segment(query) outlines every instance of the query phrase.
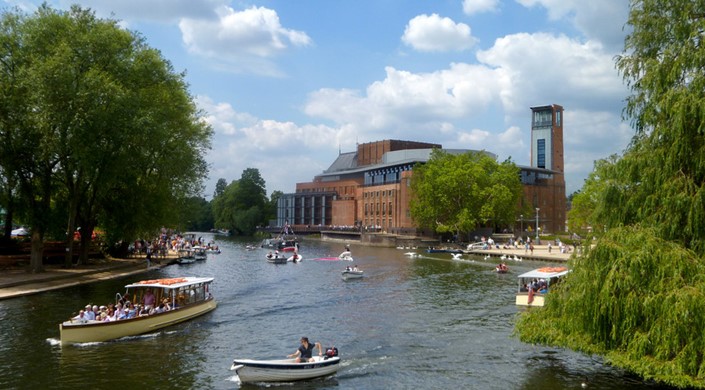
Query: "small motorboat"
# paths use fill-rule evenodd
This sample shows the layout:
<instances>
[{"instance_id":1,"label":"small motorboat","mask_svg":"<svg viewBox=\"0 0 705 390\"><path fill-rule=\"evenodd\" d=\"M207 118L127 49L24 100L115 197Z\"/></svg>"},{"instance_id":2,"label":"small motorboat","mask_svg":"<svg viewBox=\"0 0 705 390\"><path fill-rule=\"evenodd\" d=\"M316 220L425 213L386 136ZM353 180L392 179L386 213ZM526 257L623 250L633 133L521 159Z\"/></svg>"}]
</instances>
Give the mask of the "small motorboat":
<instances>
[{"instance_id":1,"label":"small motorboat","mask_svg":"<svg viewBox=\"0 0 705 390\"><path fill-rule=\"evenodd\" d=\"M508 272L509 270L509 268L504 264L500 264L495 267L495 272L497 273L504 274Z\"/></svg>"},{"instance_id":2,"label":"small motorboat","mask_svg":"<svg viewBox=\"0 0 705 390\"><path fill-rule=\"evenodd\" d=\"M341 275L343 280L357 279L363 278L364 274L362 270L354 270L350 269L350 270L346 269L341 272Z\"/></svg>"},{"instance_id":3,"label":"small motorboat","mask_svg":"<svg viewBox=\"0 0 705 390\"><path fill-rule=\"evenodd\" d=\"M331 375L337 372L340 366L340 356L329 356L315 356L313 362L308 362L296 363L296 359L264 360L235 359L230 369L236 372L241 383L264 382L287 382L311 379Z\"/></svg>"},{"instance_id":4,"label":"small motorboat","mask_svg":"<svg viewBox=\"0 0 705 390\"><path fill-rule=\"evenodd\" d=\"M275 264L286 264L287 262L287 258L277 253L275 254L270 253L265 256L267 261L267 262Z\"/></svg>"}]
</instances>

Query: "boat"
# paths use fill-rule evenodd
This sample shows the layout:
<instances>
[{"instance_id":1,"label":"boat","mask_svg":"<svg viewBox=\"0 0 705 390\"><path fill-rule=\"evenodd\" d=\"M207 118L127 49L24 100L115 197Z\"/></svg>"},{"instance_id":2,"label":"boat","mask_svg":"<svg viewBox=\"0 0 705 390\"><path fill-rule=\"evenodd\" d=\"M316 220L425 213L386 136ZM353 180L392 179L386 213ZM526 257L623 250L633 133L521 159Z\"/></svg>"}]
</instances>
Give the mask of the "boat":
<instances>
[{"instance_id":1,"label":"boat","mask_svg":"<svg viewBox=\"0 0 705 390\"><path fill-rule=\"evenodd\" d=\"M265 239L261 242L260 247L263 248L269 248L276 249L282 251L293 251L298 250L299 246L298 240L294 239L289 239L278 237L280 238L275 238Z\"/></svg>"},{"instance_id":2,"label":"boat","mask_svg":"<svg viewBox=\"0 0 705 390\"><path fill-rule=\"evenodd\" d=\"M518 276L519 286L516 298L516 305L521 306L544 306L546 296L550 290L551 286L560 281L561 278L571 271L566 267L543 267L522 274Z\"/></svg>"},{"instance_id":3,"label":"boat","mask_svg":"<svg viewBox=\"0 0 705 390\"><path fill-rule=\"evenodd\" d=\"M77 343L100 342L147 333L203 315L215 309L217 304L210 291L210 285L215 278L209 277L182 277L166 279L145 280L126 285L126 295L135 298L134 302L141 302L147 289L151 289L156 296L156 303L167 299L171 309L160 313L139 316L134 318L109 321L102 321L71 319L63 322L59 325L61 345ZM123 298L118 293L116 297Z\"/></svg>"},{"instance_id":4,"label":"boat","mask_svg":"<svg viewBox=\"0 0 705 390\"><path fill-rule=\"evenodd\" d=\"M296 359L266 360L235 359L230 369L236 372L241 383L264 382L288 382L311 379L331 375L337 372L340 366L340 356L315 356L313 362L306 362L296 363Z\"/></svg>"},{"instance_id":5,"label":"boat","mask_svg":"<svg viewBox=\"0 0 705 390\"><path fill-rule=\"evenodd\" d=\"M364 274L362 270L355 270L351 269L351 270L346 269L341 272L341 275L343 280L357 279L363 278Z\"/></svg>"},{"instance_id":6,"label":"boat","mask_svg":"<svg viewBox=\"0 0 705 390\"><path fill-rule=\"evenodd\" d=\"M203 261L207 259L207 257L206 248L199 246L195 246L191 249L193 249L193 255L196 261Z\"/></svg>"},{"instance_id":7,"label":"boat","mask_svg":"<svg viewBox=\"0 0 705 390\"><path fill-rule=\"evenodd\" d=\"M287 262L287 258L283 256L282 256L278 253L276 253L272 254L270 251L265 257L267 261L267 262L275 264L286 264Z\"/></svg>"},{"instance_id":8,"label":"boat","mask_svg":"<svg viewBox=\"0 0 705 390\"><path fill-rule=\"evenodd\" d=\"M346 250L347 251L342 252L338 257L338 259L345 261L354 261L351 252Z\"/></svg>"},{"instance_id":9,"label":"boat","mask_svg":"<svg viewBox=\"0 0 705 390\"><path fill-rule=\"evenodd\" d=\"M217 248L211 247L210 247L206 249L206 253L211 254L220 254L221 252L221 250Z\"/></svg>"},{"instance_id":10,"label":"boat","mask_svg":"<svg viewBox=\"0 0 705 390\"><path fill-rule=\"evenodd\" d=\"M177 255L178 257L176 261L179 264L191 264L196 262L196 258L193 251L186 249L180 249Z\"/></svg>"},{"instance_id":11,"label":"boat","mask_svg":"<svg viewBox=\"0 0 705 390\"><path fill-rule=\"evenodd\" d=\"M504 274L508 272L509 270L509 268L503 263L499 263L495 268L495 272L497 273Z\"/></svg>"}]
</instances>

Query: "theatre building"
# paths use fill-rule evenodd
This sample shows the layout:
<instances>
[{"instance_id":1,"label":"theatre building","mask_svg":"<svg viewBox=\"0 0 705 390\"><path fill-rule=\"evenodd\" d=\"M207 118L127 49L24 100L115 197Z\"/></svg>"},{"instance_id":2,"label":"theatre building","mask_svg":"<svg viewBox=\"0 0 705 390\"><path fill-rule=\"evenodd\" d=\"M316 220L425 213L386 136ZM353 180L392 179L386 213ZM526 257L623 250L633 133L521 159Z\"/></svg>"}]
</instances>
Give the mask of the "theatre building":
<instances>
[{"instance_id":1,"label":"theatre building","mask_svg":"<svg viewBox=\"0 0 705 390\"><path fill-rule=\"evenodd\" d=\"M282 195L278 203L276 226L288 224L297 227L359 228L396 234L414 234L418 232L409 212L410 182L415 164L427 162L434 148L442 149L443 145L394 139L358 144L356 151L340 154L327 170L317 176L310 182L296 184L296 192ZM526 211L517 222L516 231L521 224L525 227L534 226L537 211L540 228L548 232L561 232L565 230L565 185L563 171L563 146L562 107L557 105L532 107L531 146L531 167L520 166L524 195L521 206ZM473 151L465 149L443 149L446 153L459 154ZM495 158L494 154L482 151Z\"/></svg>"}]
</instances>

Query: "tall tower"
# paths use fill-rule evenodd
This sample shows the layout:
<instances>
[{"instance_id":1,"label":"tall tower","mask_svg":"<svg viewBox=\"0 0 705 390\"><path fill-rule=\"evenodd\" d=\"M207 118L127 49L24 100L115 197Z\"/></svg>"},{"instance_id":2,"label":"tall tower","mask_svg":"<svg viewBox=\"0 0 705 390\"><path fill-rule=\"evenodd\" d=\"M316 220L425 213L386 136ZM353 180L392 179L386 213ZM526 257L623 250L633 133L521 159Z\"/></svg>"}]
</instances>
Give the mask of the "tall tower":
<instances>
[{"instance_id":1,"label":"tall tower","mask_svg":"<svg viewBox=\"0 0 705 390\"><path fill-rule=\"evenodd\" d=\"M545 171L539 174L531 193L531 197L527 199L532 205L534 209L538 208L538 218L540 226L550 232L565 232L566 208L566 202L564 168L563 113L563 106L554 104L546 106L531 107L532 112L531 133L531 166Z\"/></svg>"}]
</instances>

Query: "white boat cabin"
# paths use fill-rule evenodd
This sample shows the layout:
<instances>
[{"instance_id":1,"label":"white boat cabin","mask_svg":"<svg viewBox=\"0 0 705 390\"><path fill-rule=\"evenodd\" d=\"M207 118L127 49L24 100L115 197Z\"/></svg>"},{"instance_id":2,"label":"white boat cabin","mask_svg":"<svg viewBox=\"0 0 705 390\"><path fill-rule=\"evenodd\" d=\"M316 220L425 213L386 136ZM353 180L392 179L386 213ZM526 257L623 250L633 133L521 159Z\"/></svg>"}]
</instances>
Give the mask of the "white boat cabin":
<instances>
[{"instance_id":1,"label":"white boat cabin","mask_svg":"<svg viewBox=\"0 0 705 390\"><path fill-rule=\"evenodd\" d=\"M544 306L546 296L549 292L552 286L559 282L563 276L571 271L566 267L543 267L522 274L518 276L518 291L516 297L516 305L521 306Z\"/></svg>"}]
</instances>

